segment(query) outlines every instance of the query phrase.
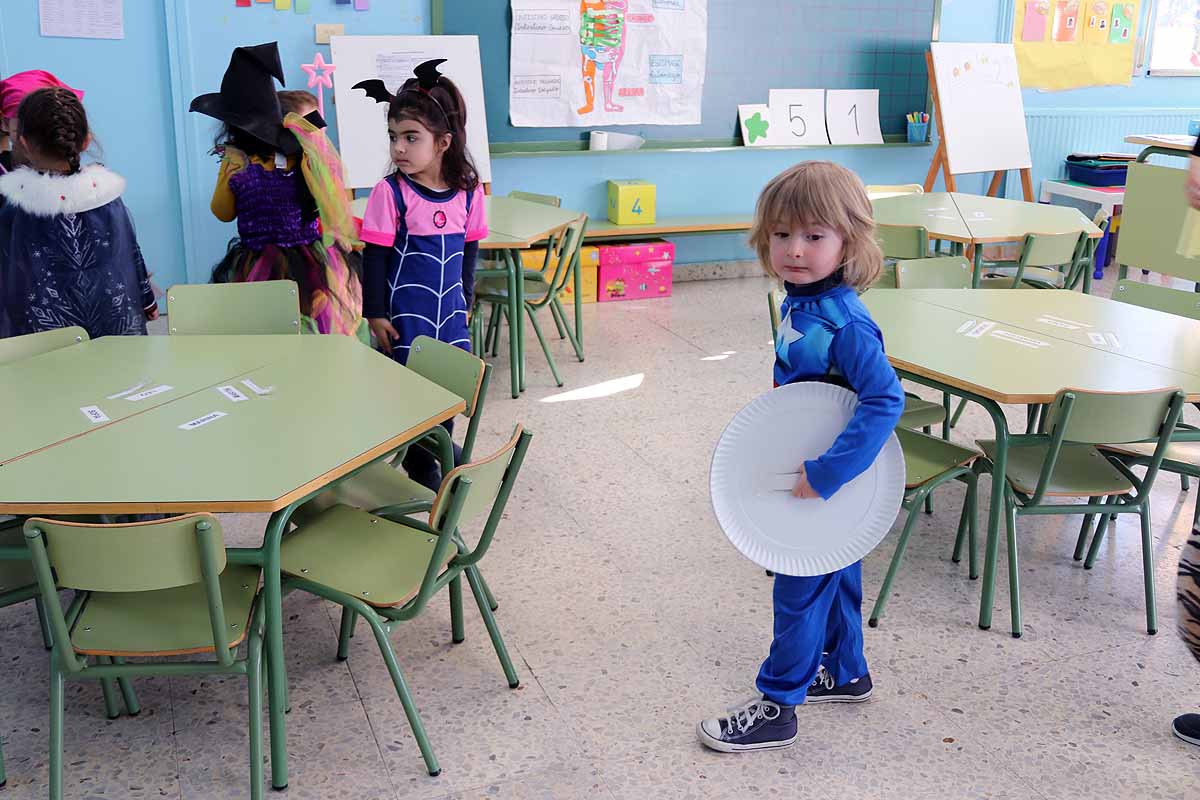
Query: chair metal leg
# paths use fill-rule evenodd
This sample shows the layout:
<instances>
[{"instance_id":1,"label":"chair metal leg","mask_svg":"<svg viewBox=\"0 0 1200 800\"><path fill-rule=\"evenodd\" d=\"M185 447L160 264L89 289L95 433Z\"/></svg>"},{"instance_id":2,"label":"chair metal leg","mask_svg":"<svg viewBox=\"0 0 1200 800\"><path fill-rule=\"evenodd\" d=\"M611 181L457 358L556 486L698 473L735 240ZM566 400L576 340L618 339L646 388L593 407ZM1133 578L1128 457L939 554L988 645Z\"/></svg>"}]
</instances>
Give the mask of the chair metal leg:
<instances>
[{"instance_id":1,"label":"chair metal leg","mask_svg":"<svg viewBox=\"0 0 1200 800\"><path fill-rule=\"evenodd\" d=\"M4 765L2 743L0 743L0 790L6 785L6 774Z\"/></svg>"},{"instance_id":2,"label":"chair metal leg","mask_svg":"<svg viewBox=\"0 0 1200 800\"><path fill-rule=\"evenodd\" d=\"M49 652L53 646L53 636L41 597L35 597L34 602L44 647Z\"/></svg>"},{"instance_id":3,"label":"chair metal leg","mask_svg":"<svg viewBox=\"0 0 1200 800\"><path fill-rule=\"evenodd\" d=\"M1140 511L1142 550L1147 629L1148 635L1155 635L1158 628L1156 606L1150 512L1149 499L1144 498Z\"/></svg>"},{"instance_id":4,"label":"chair metal leg","mask_svg":"<svg viewBox=\"0 0 1200 800\"><path fill-rule=\"evenodd\" d=\"M465 638L462 601L462 585L461 574L450 581L448 588L450 605L452 633L452 640L455 644L463 642Z\"/></svg>"},{"instance_id":5,"label":"chair metal leg","mask_svg":"<svg viewBox=\"0 0 1200 800\"><path fill-rule=\"evenodd\" d=\"M508 682L509 687L514 689L519 686L519 679L514 668L494 617L480 586L480 574L474 565L466 569L467 578L478 607Z\"/></svg>"},{"instance_id":6,"label":"chair metal leg","mask_svg":"<svg viewBox=\"0 0 1200 800\"><path fill-rule=\"evenodd\" d=\"M1086 570L1092 569L1110 524L1115 528L1116 515L1101 514L1096 531L1092 539L1084 564ZM1119 496L1110 496L1105 504L1114 505L1118 504L1120 500Z\"/></svg>"},{"instance_id":7,"label":"chair metal leg","mask_svg":"<svg viewBox=\"0 0 1200 800\"><path fill-rule=\"evenodd\" d=\"M566 338L565 322L561 316L560 311L554 302L550 302L551 311L560 340Z\"/></svg>"},{"instance_id":8,"label":"chair metal leg","mask_svg":"<svg viewBox=\"0 0 1200 800\"><path fill-rule=\"evenodd\" d=\"M555 362L536 316L534 309L527 305L525 309L547 361L557 386L561 388L564 384L559 373Z\"/></svg>"},{"instance_id":9,"label":"chair metal leg","mask_svg":"<svg viewBox=\"0 0 1200 800\"><path fill-rule=\"evenodd\" d=\"M968 401L965 398L960 400L959 404L950 420L949 427L954 428L958 423L966 407Z\"/></svg>"},{"instance_id":10,"label":"chair metal leg","mask_svg":"<svg viewBox=\"0 0 1200 800\"><path fill-rule=\"evenodd\" d=\"M427 736L418 711L396 659L387 632L376 616L363 614L370 626L391 677L430 776L440 775L440 767Z\"/></svg>"},{"instance_id":11,"label":"chair metal leg","mask_svg":"<svg viewBox=\"0 0 1200 800\"><path fill-rule=\"evenodd\" d=\"M261 800L263 794L264 772L264 745L262 720L263 698L263 682L264 668L262 656L262 641L255 633L248 645L247 662L247 673L249 745L251 800Z\"/></svg>"},{"instance_id":12,"label":"chair metal leg","mask_svg":"<svg viewBox=\"0 0 1200 800\"><path fill-rule=\"evenodd\" d=\"M1073 556L1073 560L1078 562L1083 559L1085 547L1087 543L1088 536L1091 534L1094 516L1093 514L1084 514L1080 530ZM1089 504L1097 504L1103 499L1098 496L1089 497Z\"/></svg>"},{"instance_id":13,"label":"chair metal leg","mask_svg":"<svg viewBox=\"0 0 1200 800\"><path fill-rule=\"evenodd\" d=\"M63 796L64 697L64 679L58 667L58 661L55 653L51 658L49 741L49 796L51 800L62 800Z\"/></svg>"},{"instance_id":14,"label":"chair metal leg","mask_svg":"<svg viewBox=\"0 0 1200 800\"><path fill-rule=\"evenodd\" d=\"M898 541L884 581L870 616L869 621L869 627L878 627L878 621L885 609L887 601L890 595L892 585L901 563L911 533L917 517L917 512L923 499L922 495L928 496L927 488L921 487L909 503L908 515L900 537Z\"/></svg>"},{"instance_id":15,"label":"chair metal leg","mask_svg":"<svg viewBox=\"0 0 1200 800\"><path fill-rule=\"evenodd\" d=\"M357 619L357 614L351 608L343 607L342 612L338 643L337 658L338 661L347 661L349 644L353 634Z\"/></svg>"},{"instance_id":16,"label":"chair metal leg","mask_svg":"<svg viewBox=\"0 0 1200 800\"><path fill-rule=\"evenodd\" d=\"M567 336L575 351L577 360L582 363L585 359L581 335L573 331L571 327L567 322L563 308L557 297L551 303L552 308L557 309L558 316L562 320Z\"/></svg>"},{"instance_id":17,"label":"chair metal leg","mask_svg":"<svg viewBox=\"0 0 1200 800\"><path fill-rule=\"evenodd\" d=\"M969 577L972 581L979 578L976 551L977 519L977 476L972 472L960 479L966 483L966 494L960 516L952 558L953 563L961 563L961 551L965 540L968 547Z\"/></svg>"},{"instance_id":18,"label":"chair metal leg","mask_svg":"<svg viewBox=\"0 0 1200 800\"><path fill-rule=\"evenodd\" d=\"M498 604L487 582L481 574L477 574L480 584L489 607L494 613L498 608Z\"/></svg>"},{"instance_id":19,"label":"chair metal leg","mask_svg":"<svg viewBox=\"0 0 1200 800\"><path fill-rule=\"evenodd\" d=\"M131 717L136 716L140 713L140 705L137 699L135 691L129 678L121 677L117 681L127 712ZM125 663L123 658L119 657L113 657L112 662L116 664L121 664Z\"/></svg>"},{"instance_id":20,"label":"chair metal leg","mask_svg":"<svg viewBox=\"0 0 1200 800\"><path fill-rule=\"evenodd\" d=\"M924 510L927 515L933 515L932 492L928 492L925 497L924 504ZM932 430L930 426L926 426L921 430L927 435L932 435Z\"/></svg>"},{"instance_id":21,"label":"chair metal leg","mask_svg":"<svg viewBox=\"0 0 1200 800\"><path fill-rule=\"evenodd\" d=\"M1200 526L1200 492L1199 492L1194 506L1193 521L1193 528Z\"/></svg>"},{"instance_id":22,"label":"chair metal leg","mask_svg":"<svg viewBox=\"0 0 1200 800\"><path fill-rule=\"evenodd\" d=\"M116 699L116 694L114 682L111 678L103 678L100 680L107 718L111 720L120 717L120 711ZM100 664L111 664L111 658L103 656L98 656L96 661Z\"/></svg>"},{"instance_id":23,"label":"chair metal leg","mask_svg":"<svg viewBox=\"0 0 1200 800\"><path fill-rule=\"evenodd\" d=\"M1011 631L1013 638L1020 638L1022 634L1021 606L1019 582L1019 564L1016 535L1017 510L1015 504L1006 502L1006 524L1008 555L1008 565L1010 589Z\"/></svg>"},{"instance_id":24,"label":"chair metal leg","mask_svg":"<svg viewBox=\"0 0 1200 800\"><path fill-rule=\"evenodd\" d=\"M1185 492L1190 491L1190 479L1188 475L1180 473L1180 480L1181 490Z\"/></svg>"}]
</instances>

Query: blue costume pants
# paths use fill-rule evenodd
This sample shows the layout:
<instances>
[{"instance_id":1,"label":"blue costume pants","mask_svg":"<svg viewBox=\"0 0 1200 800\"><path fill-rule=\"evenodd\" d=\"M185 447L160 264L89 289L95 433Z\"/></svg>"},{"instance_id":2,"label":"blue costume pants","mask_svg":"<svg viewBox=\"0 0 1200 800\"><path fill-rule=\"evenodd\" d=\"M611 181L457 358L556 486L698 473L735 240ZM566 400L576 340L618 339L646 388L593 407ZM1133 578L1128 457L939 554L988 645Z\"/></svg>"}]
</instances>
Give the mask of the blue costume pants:
<instances>
[{"instance_id":1,"label":"blue costume pants","mask_svg":"<svg viewBox=\"0 0 1200 800\"><path fill-rule=\"evenodd\" d=\"M839 686L868 673L863 647L861 607L862 595L862 562L856 563L831 574L807 577L775 575L773 592L774 614L774 636L768 656L761 667L756 686L767 698L782 705L797 705L804 702L808 689L823 663Z\"/></svg>"}]
</instances>

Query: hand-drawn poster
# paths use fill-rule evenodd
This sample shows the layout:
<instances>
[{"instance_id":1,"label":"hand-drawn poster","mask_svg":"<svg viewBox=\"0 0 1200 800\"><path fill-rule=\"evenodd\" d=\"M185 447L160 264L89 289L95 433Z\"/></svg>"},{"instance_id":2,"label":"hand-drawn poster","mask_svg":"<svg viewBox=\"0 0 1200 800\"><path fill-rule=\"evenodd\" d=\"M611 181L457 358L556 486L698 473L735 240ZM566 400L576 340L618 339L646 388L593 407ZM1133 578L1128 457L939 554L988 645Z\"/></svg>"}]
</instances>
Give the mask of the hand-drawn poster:
<instances>
[{"instance_id":1,"label":"hand-drawn poster","mask_svg":"<svg viewBox=\"0 0 1200 800\"><path fill-rule=\"evenodd\" d=\"M636 124L687 125L700 124L707 44L707 0L512 0L510 115L513 126L590 127Z\"/></svg>"},{"instance_id":2,"label":"hand-drawn poster","mask_svg":"<svg viewBox=\"0 0 1200 800\"><path fill-rule=\"evenodd\" d=\"M1059 90L1093 86L1131 84L1142 0L1020 0L1015 5L1013 41L1017 56L1021 85L1025 88Z\"/></svg>"}]
</instances>

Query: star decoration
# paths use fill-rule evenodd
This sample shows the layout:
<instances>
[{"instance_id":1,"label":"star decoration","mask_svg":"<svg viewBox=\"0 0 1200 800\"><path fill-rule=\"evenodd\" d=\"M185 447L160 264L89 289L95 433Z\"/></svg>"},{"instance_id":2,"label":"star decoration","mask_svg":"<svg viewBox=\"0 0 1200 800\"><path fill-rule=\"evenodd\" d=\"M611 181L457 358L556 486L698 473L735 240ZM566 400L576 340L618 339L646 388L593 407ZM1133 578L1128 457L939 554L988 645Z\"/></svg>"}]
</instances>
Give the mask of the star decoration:
<instances>
[{"instance_id":1,"label":"star decoration","mask_svg":"<svg viewBox=\"0 0 1200 800\"><path fill-rule=\"evenodd\" d=\"M761 112L755 112L752 116L747 119L745 124L748 138L748 144L754 143L757 139L766 138L770 125L769 121L763 118Z\"/></svg>"},{"instance_id":2,"label":"star decoration","mask_svg":"<svg viewBox=\"0 0 1200 800\"><path fill-rule=\"evenodd\" d=\"M336 69L336 65L325 62L323 54L319 52L315 55L313 63L301 65L301 69L309 76L307 87L317 89L318 105L318 111L324 118L323 92L325 88L333 89L332 74Z\"/></svg>"},{"instance_id":3,"label":"star decoration","mask_svg":"<svg viewBox=\"0 0 1200 800\"><path fill-rule=\"evenodd\" d=\"M804 338L804 334L794 329L791 323L791 314L790 309L779 326L776 342L776 355L787 366L791 366L788 354L791 345L796 342Z\"/></svg>"}]
</instances>

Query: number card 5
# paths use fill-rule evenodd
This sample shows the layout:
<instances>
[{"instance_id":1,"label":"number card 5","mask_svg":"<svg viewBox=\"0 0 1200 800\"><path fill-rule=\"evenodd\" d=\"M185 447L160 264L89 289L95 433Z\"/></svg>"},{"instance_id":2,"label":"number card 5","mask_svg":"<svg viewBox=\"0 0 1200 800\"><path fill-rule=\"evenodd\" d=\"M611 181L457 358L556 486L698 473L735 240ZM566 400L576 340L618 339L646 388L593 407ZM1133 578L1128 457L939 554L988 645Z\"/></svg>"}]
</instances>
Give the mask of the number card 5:
<instances>
[{"instance_id":1,"label":"number card 5","mask_svg":"<svg viewBox=\"0 0 1200 800\"><path fill-rule=\"evenodd\" d=\"M830 143L826 128L825 89L772 89L769 95L772 129L772 144L789 145L826 145Z\"/></svg>"}]
</instances>

